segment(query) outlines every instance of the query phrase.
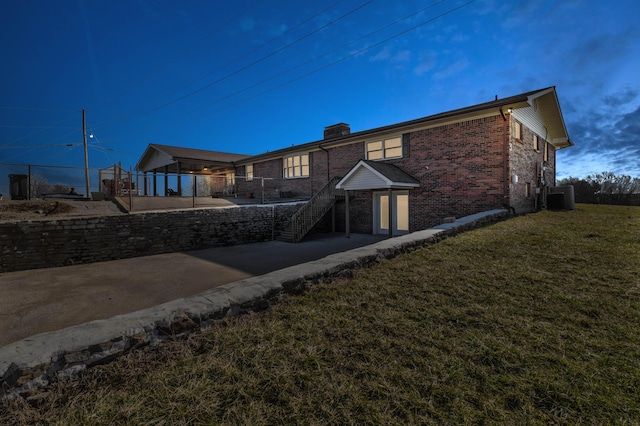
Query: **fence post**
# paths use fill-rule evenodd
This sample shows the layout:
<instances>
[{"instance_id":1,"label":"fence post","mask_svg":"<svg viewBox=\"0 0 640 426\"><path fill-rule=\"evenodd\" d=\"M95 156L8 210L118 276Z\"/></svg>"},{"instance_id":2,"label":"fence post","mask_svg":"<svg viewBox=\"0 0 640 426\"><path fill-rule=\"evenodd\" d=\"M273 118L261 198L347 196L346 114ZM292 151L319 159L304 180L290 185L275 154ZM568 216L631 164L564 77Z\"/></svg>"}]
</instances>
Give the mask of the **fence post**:
<instances>
[{"instance_id":1,"label":"fence post","mask_svg":"<svg viewBox=\"0 0 640 426\"><path fill-rule=\"evenodd\" d=\"M132 211L133 208L132 203L133 198L132 193L132 170L130 165L128 184L129 202L129 211Z\"/></svg>"},{"instance_id":2,"label":"fence post","mask_svg":"<svg viewBox=\"0 0 640 426\"><path fill-rule=\"evenodd\" d=\"M31 200L31 166L29 163L28 168L27 189L27 199L30 200Z\"/></svg>"}]
</instances>

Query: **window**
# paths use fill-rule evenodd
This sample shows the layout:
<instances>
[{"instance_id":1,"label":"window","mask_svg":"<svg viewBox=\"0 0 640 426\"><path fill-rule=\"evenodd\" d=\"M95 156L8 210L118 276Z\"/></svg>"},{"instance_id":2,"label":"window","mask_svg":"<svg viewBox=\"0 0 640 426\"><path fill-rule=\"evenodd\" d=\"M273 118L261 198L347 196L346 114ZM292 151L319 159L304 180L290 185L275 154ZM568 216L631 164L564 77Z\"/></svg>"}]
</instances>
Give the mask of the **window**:
<instances>
[{"instance_id":1,"label":"window","mask_svg":"<svg viewBox=\"0 0 640 426\"><path fill-rule=\"evenodd\" d=\"M235 175L234 171L228 171L230 172L226 172L225 176L226 180L226 185L235 185Z\"/></svg>"},{"instance_id":2,"label":"window","mask_svg":"<svg viewBox=\"0 0 640 426\"><path fill-rule=\"evenodd\" d=\"M540 149L540 142L538 136L534 134L533 137L533 149L537 151L541 150Z\"/></svg>"},{"instance_id":3,"label":"window","mask_svg":"<svg viewBox=\"0 0 640 426\"><path fill-rule=\"evenodd\" d=\"M514 121L514 138L520 140L522 139L522 126L520 122L516 121Z\"/></svg>"},{"instance_id":4,"label":"window","mask_svg":"<svg viewBox=\"0 0 640 426\"><path fill-rule=\"evenodd\" d=\"M545 140L544 145L544 150L543 157L543 161L548 161L548 156L549 152L548 143L547 144Z\"/></svg>"},{"instance_id":5,"label":"window","mask_svg":"<svg viewBox=\"0 0 640 426\"><path fill-rule=\"evenodd\" d=\"M525 186L525 196L526 198L530 198L531 196L531 185L528 181Z\"/></svg>"},{"instance_id":6,"label":"window","mask_svg":"<svg viewBox=\"0 0 640 426\"><path fill-rule=\"evenodd\" d=\"M285 157L283 160L283 177L287 178L308 177L310 169L309 166L309 154L299 154L294 156Z\"/></svg>"},{"instance_id":7,"label":"window","mask_svg":"<svg viewBox=\"0 0 640 426\"><path fill-rule=\"evenodd\" d=\"M400 137L393 138L377 141L368 142L366 145L366 158L369 160L376 160L394 158L402 158L402 138Z\"/></svg>"},{"instance_id":8,"label":"window","mask_svg":"<svg viewBox=\"0 0 640 426\"><path fill-rule=\"evenodd\" d=\"M254 168L253 164L250 164L245 166L245 170L246 180L248 181L252 181L254 177Z\"/></svg>"}]
</instances>

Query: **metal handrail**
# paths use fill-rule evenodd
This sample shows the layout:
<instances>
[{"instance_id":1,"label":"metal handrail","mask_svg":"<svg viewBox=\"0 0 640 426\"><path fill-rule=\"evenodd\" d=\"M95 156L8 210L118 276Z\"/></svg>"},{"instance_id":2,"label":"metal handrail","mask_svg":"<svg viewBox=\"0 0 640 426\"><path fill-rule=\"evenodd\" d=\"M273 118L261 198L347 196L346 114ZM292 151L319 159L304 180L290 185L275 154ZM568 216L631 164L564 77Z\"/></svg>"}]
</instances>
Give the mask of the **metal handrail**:
<instances>
[{"instance_id":1,"label":"metal handrail","mask_svg":"<svg viewBox=\"0 0 640 426\"><path fill-rule=\"evenodd\" d=\"M336 196L345 192L334 188L341 178L339 177L333 177L317 192L312 196L310 200L295 213L292 217L290 223L293 242L299 242L327 212L334 205Z\"/></svg>"}]
</instances>

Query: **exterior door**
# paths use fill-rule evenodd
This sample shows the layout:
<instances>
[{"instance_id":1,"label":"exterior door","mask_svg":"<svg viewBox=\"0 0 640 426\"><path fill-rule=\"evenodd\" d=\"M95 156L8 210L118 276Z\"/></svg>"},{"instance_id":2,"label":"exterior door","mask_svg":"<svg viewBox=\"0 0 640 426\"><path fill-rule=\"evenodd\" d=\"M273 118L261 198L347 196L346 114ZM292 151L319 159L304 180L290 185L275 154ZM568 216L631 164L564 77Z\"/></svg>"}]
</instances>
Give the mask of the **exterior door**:
<instances>
[{"instance_id":1,"label":"exterior door","mask_svg":"<svg viewBox=\"0 0 640 426\"><path fill-rule=\"evenodd\" d=\"M393 199L392 224L393 235L399 235L409 233L409 196L408 191L393 191L392 196ZM374 234L389 234L389 197L388 192L375 192L373 201L374 205L374 222L373 226Z\"/></svg>"}]
</instances>

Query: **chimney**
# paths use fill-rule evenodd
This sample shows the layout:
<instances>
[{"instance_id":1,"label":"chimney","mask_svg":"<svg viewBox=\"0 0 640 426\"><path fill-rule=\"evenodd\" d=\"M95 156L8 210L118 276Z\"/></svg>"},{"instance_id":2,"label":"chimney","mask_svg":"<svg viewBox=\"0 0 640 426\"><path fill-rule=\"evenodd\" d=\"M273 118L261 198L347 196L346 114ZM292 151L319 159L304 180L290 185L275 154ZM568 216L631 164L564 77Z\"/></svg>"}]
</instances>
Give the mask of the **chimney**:
<instances>
[{"instance_id":1,"label":"chimney","mask_svg":"<svg viewBox=\"0 0 640 426\"><path fill-rule=\"evenodd\" d=\"M350 134L350 125L345 123L339 123L334 125L325 127L324 132L324 138L325 140L337 138Z\"/></svg>"}]
</instances>

